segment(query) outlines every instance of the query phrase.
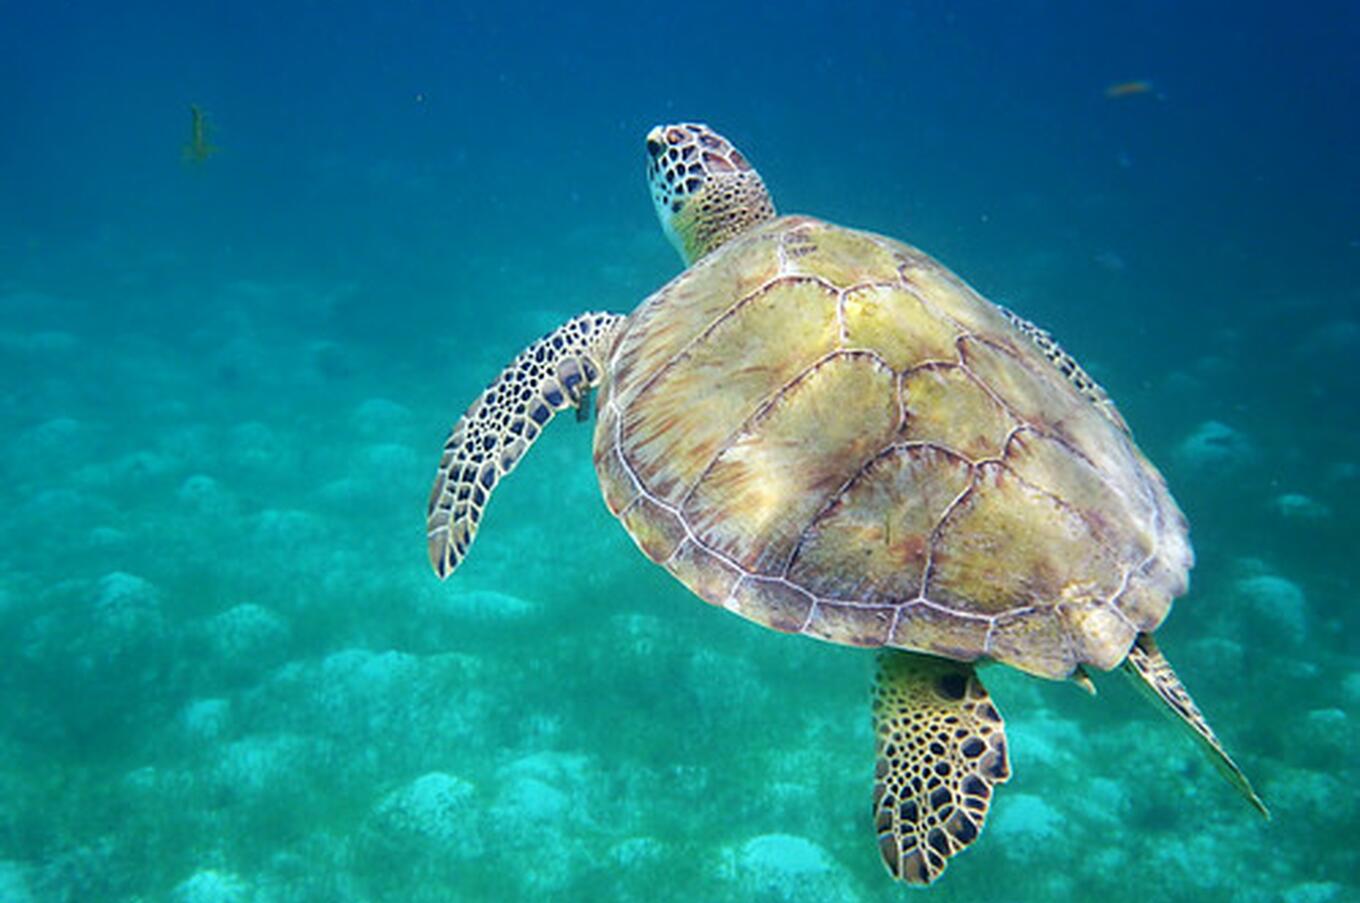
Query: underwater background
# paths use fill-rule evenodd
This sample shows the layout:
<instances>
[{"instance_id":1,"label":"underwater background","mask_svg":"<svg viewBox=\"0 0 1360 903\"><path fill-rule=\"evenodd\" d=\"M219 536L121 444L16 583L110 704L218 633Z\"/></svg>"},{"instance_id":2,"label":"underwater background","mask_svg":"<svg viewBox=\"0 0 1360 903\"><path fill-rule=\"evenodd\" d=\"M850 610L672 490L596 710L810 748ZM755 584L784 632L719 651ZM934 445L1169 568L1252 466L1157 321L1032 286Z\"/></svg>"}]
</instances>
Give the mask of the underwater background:
<instances>
[{"instance_id":1,"label":"underwater background","mask_svg":"<svg viewBox=\"0 0 1360 903\"><path fill-rule=\"evenodd\" d=\"M1360 607L1357 595L1360 314L1360 7L1353 3L730 4L134 3L0 3L0 901L888 900L1343 901L1360 899ZM758 166L781 208L889 234L925 248L991 298L1048 327L1112 394L1189 517L1199 565L1158 638L1275 817L1264 822L1121 676L1096 674L1099 697L995 667L984 675L1008 722L1014 778L999 792L983 837L927 892L895 885L881 866L872 829L871 653L776 634L701 603L641 555L600 502L587 429L563 416L498 492L469 561L441 585L425 560L423 511L443 440L462 409L527 342L587 308L627 311L681 269L656 223L644 183L643 136L654 123L708 121ZM193 150L191 104L208 128Z\"/></svg>"}]
</instances>

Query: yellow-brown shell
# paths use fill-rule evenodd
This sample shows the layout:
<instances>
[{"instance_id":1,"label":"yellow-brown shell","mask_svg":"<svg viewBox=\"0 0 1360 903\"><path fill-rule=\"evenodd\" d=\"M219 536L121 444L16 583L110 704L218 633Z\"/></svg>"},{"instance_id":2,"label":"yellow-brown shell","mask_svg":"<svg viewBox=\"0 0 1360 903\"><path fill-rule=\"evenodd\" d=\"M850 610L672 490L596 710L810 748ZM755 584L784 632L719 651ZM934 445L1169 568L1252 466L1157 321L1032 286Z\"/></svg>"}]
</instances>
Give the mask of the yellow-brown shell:
<instances>
[{"instance_id":1,"label":"yellow-brown shell","mask_svg":"<svg viewBox=\"0 0 1360 903\"><path fill-rule=\"evenodd\" d=\"M1184 520L1159 475L1112 416L1092 404L1001 311L924 253L894 241L803 217L783 217L723 245L643 302L611 351L593 453L606 502L644 552L702 598L770 627L855 646L893 646L963 660L990 657L1042 676L1065 677L1081 662L1108 669L1123 660L1137 632L1154 630L1185 586L1192 559Z\"/></svg>"}]
</instances>

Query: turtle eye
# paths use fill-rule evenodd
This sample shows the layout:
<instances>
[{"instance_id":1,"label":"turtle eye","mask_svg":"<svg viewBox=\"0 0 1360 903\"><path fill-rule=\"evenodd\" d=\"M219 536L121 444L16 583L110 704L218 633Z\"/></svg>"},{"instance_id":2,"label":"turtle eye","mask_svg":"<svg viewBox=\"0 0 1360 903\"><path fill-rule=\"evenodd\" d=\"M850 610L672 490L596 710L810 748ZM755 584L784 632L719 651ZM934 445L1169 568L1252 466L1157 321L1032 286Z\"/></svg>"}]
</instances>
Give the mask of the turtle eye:
<instances>
[{"instance_id":1,"label":"turtle eye","mask_svg":"<svg viewBox=\"0 0 1360 903\"><path fill-rule=\"evenodd\" d=\"M650 138L646 140L647 153L653 158L659 157L665 147L658 141Z\"/></svg>"}]
</instances>

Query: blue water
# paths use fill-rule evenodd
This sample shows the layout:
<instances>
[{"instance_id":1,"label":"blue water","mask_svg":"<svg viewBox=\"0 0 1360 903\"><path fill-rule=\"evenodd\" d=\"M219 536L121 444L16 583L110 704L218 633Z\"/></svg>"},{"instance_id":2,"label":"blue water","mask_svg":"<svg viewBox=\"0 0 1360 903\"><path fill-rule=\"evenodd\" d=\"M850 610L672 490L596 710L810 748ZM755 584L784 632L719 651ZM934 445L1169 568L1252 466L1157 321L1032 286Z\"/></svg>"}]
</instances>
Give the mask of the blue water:
<instances>
[{"instance_id":1,"label":"blue water","mask_svg":"<svg viewBox=\"0 0 1360 903\"><path fill-rule=\"evenodd\" d=\"M656 225L643 181L643 135L656 122L705 120L734 140L762 172L779 207L893 235L927 249L984 293L1048 327L1112 394L1189 516L1199 560L1191 587L1158 636L1276 817L1262 822L1118 675L1098 675L1098 698L993 667L984 674L1008 723L1014 770L980 839L928 893L937 900L1231 900L1315 903L1360 899L1360 627L1355 558L1360 441L1355 361L1360 360L1360 13L1355 5L989 3L586 5L296 4L74 4L0 3L0 570L0 901L325 901L486 899L891 900L906 894L880 867L869 810L874 750L867 709L872 655L776 634L701 604L641 555L600 503L587 430L562 417L496 495L474 554L447 584L430 575L422 546L425 499L447 428L486 382L531 339L586 308L626 312L681 268ZM191 103L206 111L215 155L186 162ZM1138 80L1146 89L1110 98L1107 87Z\"/></svg>"}]
</instances>

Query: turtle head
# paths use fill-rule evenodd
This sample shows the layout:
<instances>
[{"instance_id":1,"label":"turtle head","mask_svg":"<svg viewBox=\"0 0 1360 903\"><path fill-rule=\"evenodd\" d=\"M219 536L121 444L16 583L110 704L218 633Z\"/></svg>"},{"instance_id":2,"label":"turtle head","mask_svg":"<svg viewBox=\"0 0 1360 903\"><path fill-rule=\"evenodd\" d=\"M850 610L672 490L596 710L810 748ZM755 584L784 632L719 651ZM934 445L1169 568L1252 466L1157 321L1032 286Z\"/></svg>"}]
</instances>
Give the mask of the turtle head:
<instances>
[{"instance_id":1,"label":"turtle head","mask_svg":"<svg viewBox=\"0 0 1360 903\"><path fill-rule=\"evenodd\" d=\"M760 176L729 141L702 124L686 123L654 127L647 135L648 179L655 208L663 229L688 265L694 262L733 237L775 216L774 206Z\"/></svg>"}]
</instances>

